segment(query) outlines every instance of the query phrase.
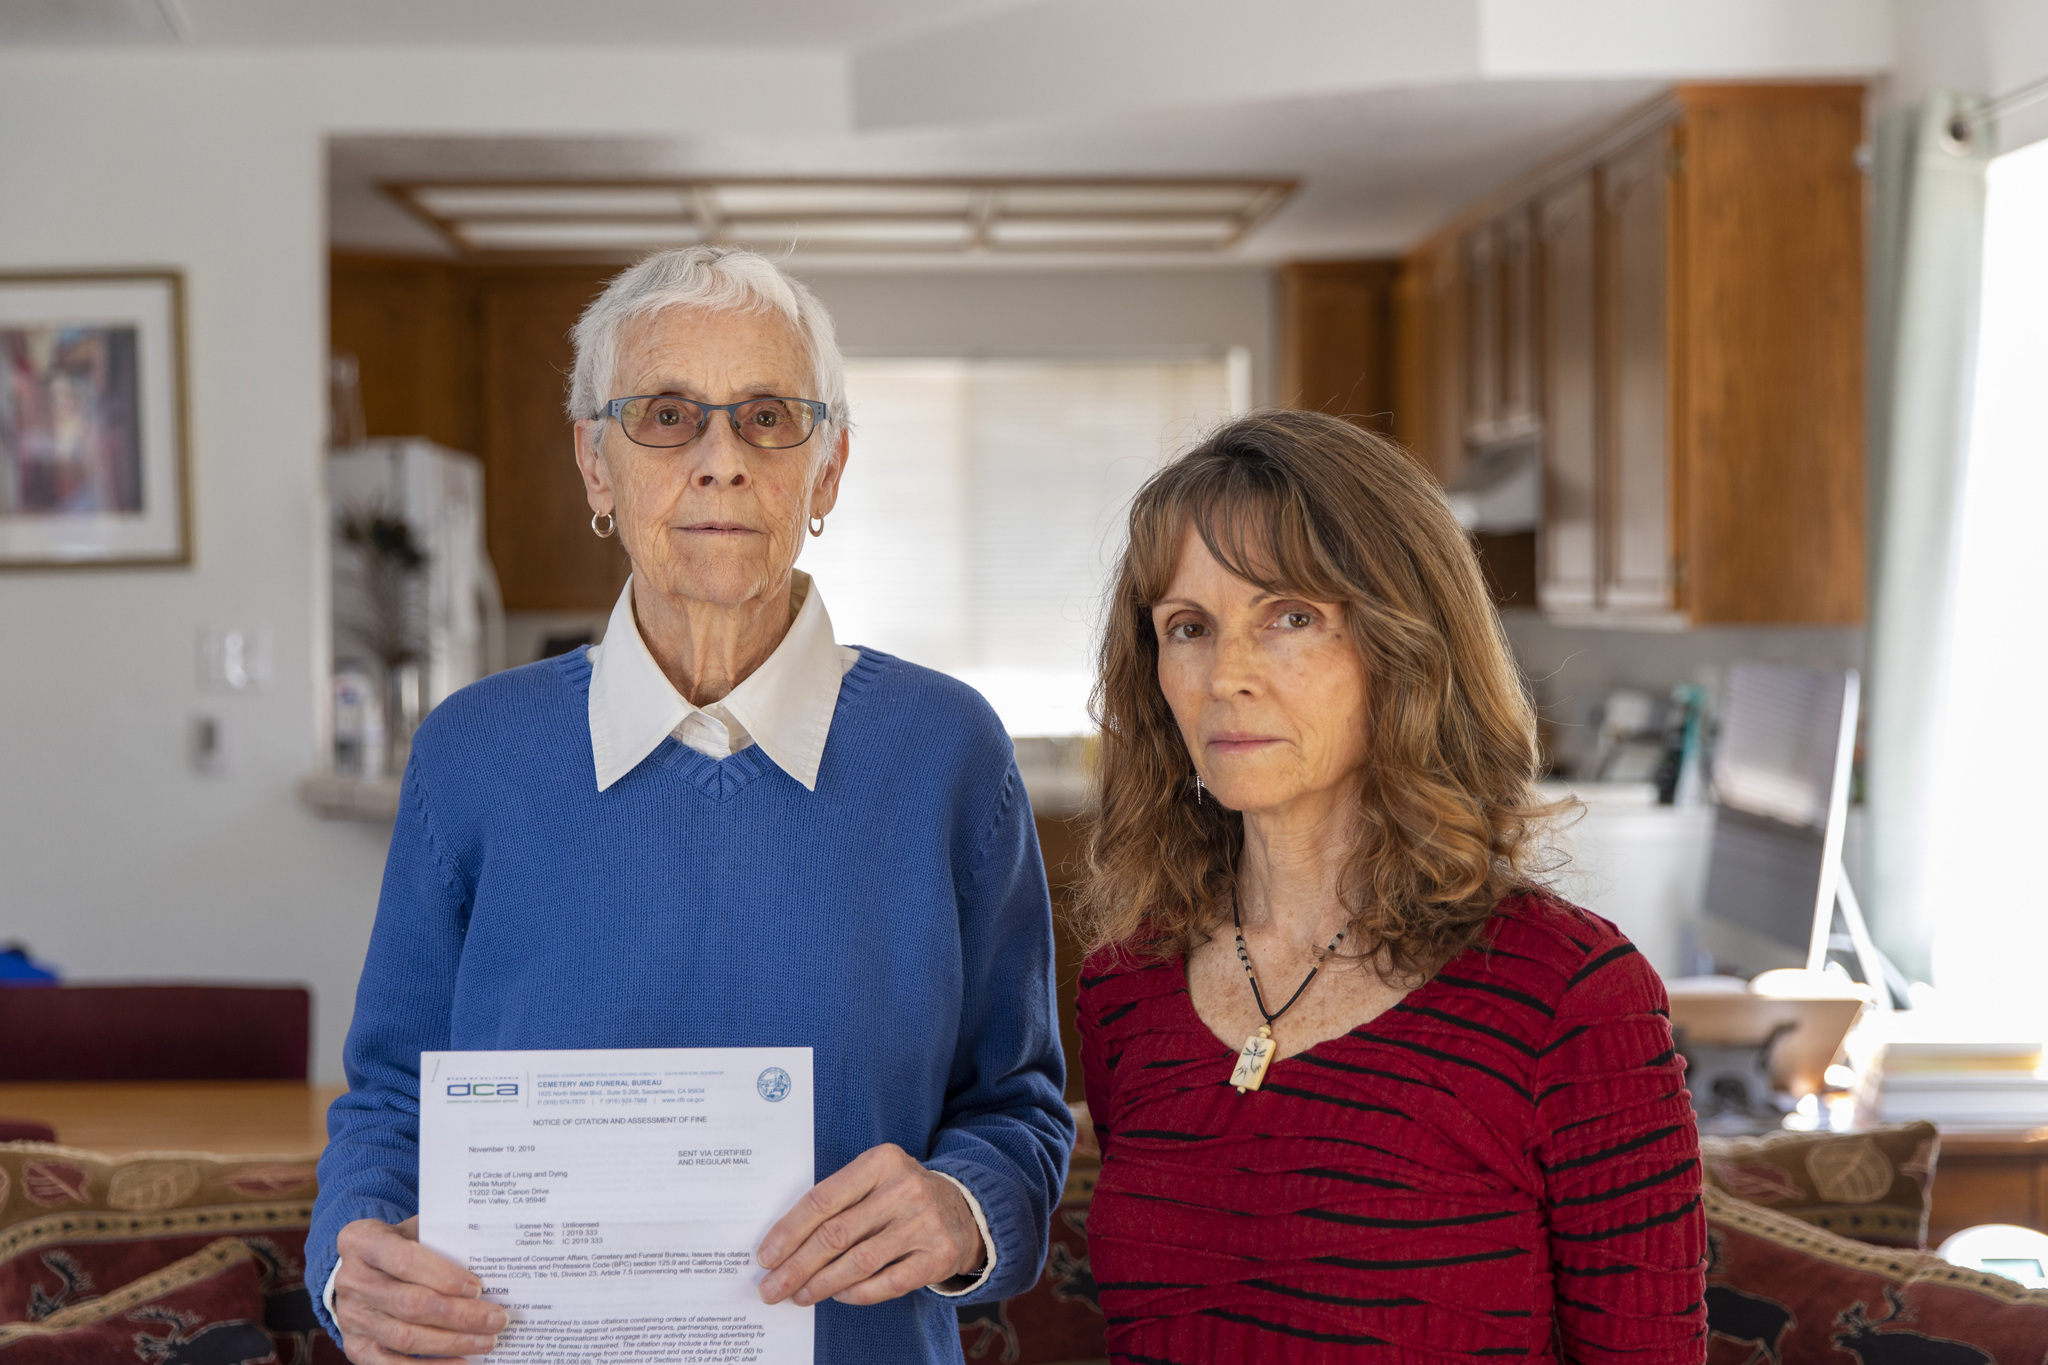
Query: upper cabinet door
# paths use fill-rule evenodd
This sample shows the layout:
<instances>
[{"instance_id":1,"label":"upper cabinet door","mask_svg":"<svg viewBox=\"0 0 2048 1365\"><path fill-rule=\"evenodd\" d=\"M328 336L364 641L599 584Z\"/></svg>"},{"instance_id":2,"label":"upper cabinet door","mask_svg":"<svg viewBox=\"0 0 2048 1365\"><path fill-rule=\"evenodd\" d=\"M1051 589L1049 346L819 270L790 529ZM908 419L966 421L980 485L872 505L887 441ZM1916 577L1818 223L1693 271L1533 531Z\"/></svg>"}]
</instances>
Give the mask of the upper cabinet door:
<instances>
[{"instance_id":1,"label":"upper cabinet door","mask_svg":"<svg viewBox=\"0 0 2048 1365\"><path fill-rule=\"evenodd\" d=\"M1667 263L1672 129L1668 126L1645 135L1618 153L1602 167L1601 205L1605 296L1602 358L1605 398L1603 535L1601 605L1618 612L1669 612L1674 606L1668 386L1669 378Z\"/></svg>"},{"instance_id":2,"label":"upper cabinet door","mask_svg":"<svg viewBox=\"0 0 2048 1365\"><path fill-rule=\"evenodd\" d=\"M1541 199L1537 207L1535 304L1538 323L1545 483L1542 533L1539 539L1539 604L1549 612L1583 612L1594 608L1599 577L1598 486L1599 393L1597 376L1598 260L1596 252L1598 203L1595 173L1587 171Z\"/></svg>"},{"instance_id":3,"label":"upper cabinet door","mask_svg":"<svg viewBox=\"0 0 2048 1365\"><path fill-rule=\"evenodd\" d=\"M1466 409L1464 393L1467 348L1464 341L1465 309L1461 252L1453 248L1434 252L1429 261L1426 293L1428 372L1431 377L1429 427L1432 438L1431 461L1440 482L1447 485L1456 481L1464 469Z\"/></svg>"},{"instance_id":4,"label":"upper cabinet door","mask_svg":"<svg viewBox=\"0 0 2048 1365\"><path fill-rule=\"evenodd\" d=\"M1500 378L1498 360L1498 284L1491 228L1481 227L1466 234L1460 245L1463 303L1463 359L1464 433L1469 444L1483 444L1492 438L1499 402Z\"/></svg>"},{"instance_id":5,"label":"upper cabinet door","mask_svg":"<svg viewBox=\"0 0 2048 1365\"><path fill-rule=\"evenodd\" d=\"M1495 221L1499 366L1498 436L1519 437L1533 428L1538 406L1535 331L1535 254L1531 209L1524 204Z\"/></svg>"},{"instance_id":6,"label":"upper cabinet door","mask_svg":"<svg viewBox=\"0 0 2048 1365\"><path fill-rule=\"evenodd\" d=\"M1628 628L1747 623L1851 624L1861 619L1864 577L1864 182L1856 151L1867 142L1862 85L1683 84L1580 150L1455 218L1408 258L1421 319L1403 333L1417 385L1428 385L1429 430L1442 478L1456 480L1460 455L1542 446L1544 503L1536 543L1537 602L1556 618Z\"/></svg>"}]
</instances>

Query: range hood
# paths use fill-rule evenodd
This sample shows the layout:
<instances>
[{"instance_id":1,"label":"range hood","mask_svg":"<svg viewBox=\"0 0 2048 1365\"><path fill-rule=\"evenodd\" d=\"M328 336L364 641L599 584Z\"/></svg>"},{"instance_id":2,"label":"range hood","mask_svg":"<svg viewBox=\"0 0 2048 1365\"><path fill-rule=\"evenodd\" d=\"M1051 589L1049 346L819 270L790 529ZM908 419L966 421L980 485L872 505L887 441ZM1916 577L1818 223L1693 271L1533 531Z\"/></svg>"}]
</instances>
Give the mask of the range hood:
<instances>
[{"instance_id":1,"label":"range hood","mask_svg":"<svg viewBox=\"0 0 2048 1365\"><path fill-rule=\"evenodd\" d=\"M1447 500L1456 519L1468 532L1502 534L1535 531L1541 521L1543 480L1540 440L1533 438L1481 448L1469 454L1463 475L1445 491Z\"/></svg>"}]
</instances>

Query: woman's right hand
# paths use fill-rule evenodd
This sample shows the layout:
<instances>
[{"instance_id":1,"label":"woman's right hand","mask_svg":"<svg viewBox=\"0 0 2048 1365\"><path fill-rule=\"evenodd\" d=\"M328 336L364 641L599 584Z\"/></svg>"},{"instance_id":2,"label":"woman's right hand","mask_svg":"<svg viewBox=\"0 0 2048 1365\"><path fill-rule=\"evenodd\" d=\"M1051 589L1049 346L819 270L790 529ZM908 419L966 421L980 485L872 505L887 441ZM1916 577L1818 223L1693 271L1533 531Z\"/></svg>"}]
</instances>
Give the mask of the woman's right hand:
<instances>
[{"instance_id":1,"label":"woman's right hand","mask_svg":"<svg viewBox=\"0 0 2048 1365\"><path fill-rule=\"evenodd\" d=\"M333 1316L341 1332L346 1356L357 1365L414 1365L422 1359L455 1365L461 1358L490 1352L508 1319L504 1308L481 1299L482 1282L475 1276L418 1243L417 1217L394 1226L373 1218L346 1224L337 1238L341 1265L335 1280ZM325 1287L307 1286L316 1295Z\"/></svg>"}]
</instances>

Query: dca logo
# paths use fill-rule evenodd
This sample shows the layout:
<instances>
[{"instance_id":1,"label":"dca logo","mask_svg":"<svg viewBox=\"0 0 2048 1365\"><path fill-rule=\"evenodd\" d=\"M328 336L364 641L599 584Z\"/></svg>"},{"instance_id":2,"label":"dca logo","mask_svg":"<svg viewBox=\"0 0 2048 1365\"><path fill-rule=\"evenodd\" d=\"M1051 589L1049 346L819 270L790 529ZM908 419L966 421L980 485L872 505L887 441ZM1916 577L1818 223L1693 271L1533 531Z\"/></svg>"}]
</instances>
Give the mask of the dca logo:
<instances>
[{"instance_id":1,"label":"dca logo","mask_svg":"<svg viewBox=\"0 0 2048 1365\"><path fill-rule=\"evenodd\" d=\"M480 1082L461 1082L449 1083L446 1087L447 1096L454 1098L493 1099L498 1098L516 1098L519 1093L518 1083L508 1081L498 1082L484 1081Z\"/></svg>"}]
</instances>

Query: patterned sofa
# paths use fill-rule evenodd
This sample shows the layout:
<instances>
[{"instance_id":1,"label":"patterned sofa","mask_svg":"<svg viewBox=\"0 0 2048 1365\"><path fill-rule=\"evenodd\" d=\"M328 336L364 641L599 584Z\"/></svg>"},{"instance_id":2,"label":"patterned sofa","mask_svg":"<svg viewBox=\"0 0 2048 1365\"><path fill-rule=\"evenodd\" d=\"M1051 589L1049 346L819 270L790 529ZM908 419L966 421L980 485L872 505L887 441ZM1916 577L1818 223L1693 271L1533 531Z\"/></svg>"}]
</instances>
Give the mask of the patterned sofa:
<instances>
[{"instance_id":1,"label":"patterned sofa","mask_svg":"<svg viewBox=\"0 0 2048 1365\"><path fill-rule=\"evenodd\" d=\"M0 1143L0 1365L99 1365L131 1359L147 1365L341 1365L342 1353L317 1325L303 1281L303 1243L316 1187L307 1161L152 1153L116 1159L43 1142ZM1962 1365L2048 1360L2048 1294L1939 1260L1921 1244L1939 1142L1933 1126L1918 1123L1860 1133L1707 1140L1703 1154L1710 1238L1708 1365L1934 1361ZM1002 1303L958 1310L966 1359L995 1365L1054 1365L1105 1360L1104 1322L1089 1264L1084 1229L1101 1158L1081 1107L1082 1136L1054 1222L1048 1266L1032 1291Z\"/></svg>"}]
</instances>

